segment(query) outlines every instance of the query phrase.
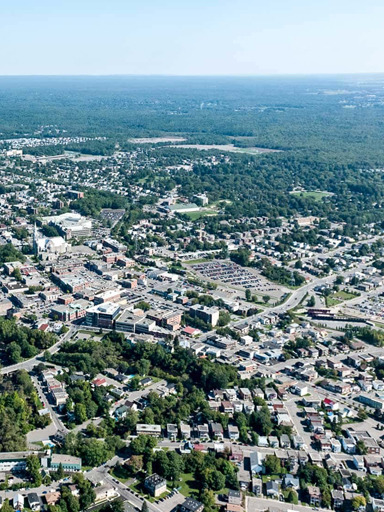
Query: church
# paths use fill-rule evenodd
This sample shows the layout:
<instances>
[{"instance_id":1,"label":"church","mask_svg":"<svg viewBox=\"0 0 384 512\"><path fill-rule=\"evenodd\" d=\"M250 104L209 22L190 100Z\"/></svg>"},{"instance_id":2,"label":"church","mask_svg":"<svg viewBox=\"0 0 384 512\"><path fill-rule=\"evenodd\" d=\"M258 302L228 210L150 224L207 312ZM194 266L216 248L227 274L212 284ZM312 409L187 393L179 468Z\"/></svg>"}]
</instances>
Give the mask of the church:
<instances>
[{"instance_id":1,"label":"church","mask_svg":"<svg viewBox=\"0 0 384 512\"><path fill-rule=\"evenodd\" d=\"M48 261L56 259L57 256L67 253L69 249L69 244L65 241L63 237L59 236L50 238L42 236L37 229L36 224L34 228L33 244L33 248L35 256L42 260Z\"/></svg>"}]
</instances>

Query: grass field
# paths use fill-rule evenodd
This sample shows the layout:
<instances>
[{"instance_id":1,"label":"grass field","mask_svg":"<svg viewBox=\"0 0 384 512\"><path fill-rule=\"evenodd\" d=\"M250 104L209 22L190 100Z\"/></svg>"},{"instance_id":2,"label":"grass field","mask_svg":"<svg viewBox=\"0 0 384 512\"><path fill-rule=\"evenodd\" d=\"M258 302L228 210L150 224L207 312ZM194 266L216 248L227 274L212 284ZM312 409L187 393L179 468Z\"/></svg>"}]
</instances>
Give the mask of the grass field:
<instances>
[{"instance_id":1,"label":"grass field","mask_svg":"<svg viewBox=\"0 0 384 512\"><path fill-rule=\"evenodd\" d=\"M113 476L114 477L123 483L127 481L132 478L132 476L127 469L126 469L122 466L117 466L113 468L111 472Z\"/></svg>"},{"instance_id":2,"label":"grass field","mask_svg":"<svg viewBox=\"0 0 384 512\"><path fill-rule=\"evenodd\" d=\"M205 258L200 258L202 259L188 260L183 262L183 263L188 264L195 264L204 263L212 260Z\"/></svg>"},{"instance_id":3,"label":"grass field","mask_svg":"<svg viewBox=\"0 0 384 512\"><path fill-rule=\"evenodd\" d=\"M191 221L199 220L200 219L206 216L218 215L216 214L218 213L213 210L201 210L203 211L191 212L185 212L187 213L179 212L182 213L187 216L188 216Z\"/></svg>"},{"instance_id":4,"label":"grass field","mask_svg":"<svg viewBox=\"0 0 384 512\"><path fill-rule=\"evenodd\" d=\"M343 300L343 301L353 299L351 298L355 298L359 295L348 292L342 290L336 293L335 293L334 297Z\"/></svg>"},{"instance_id":5,"label":"grass field","mask_svg":"<svg viewBox=\"0 0 384 512\"><path fill-rule=\"evenodd\" d=\"M329 307L335 306L341 303L341 301L332 297L326 297L326 306Z\"/></svg>"},{"instance_id":6,"label":"grass field","mask_svg":"<svg viewBox=\"0 0 384 512\"><path fill-rule=\"evenodd\" d=\"M294 191L296 192L291 192L291 194L305 198L310 198L314 200L315 201L321 201L324 197L328 197L332 195L331 193L324 191Z\"/></svg>"},{"instance_id":7,"label":"grass field","mask_svg":"<svg viewBox=\"0 0 384 512\"><path fill-rule=\"evenodd\" d=\"M180 493L187 497L191 495L192 492L197 490L198 488L194 477L192 473L182 473L180 479L181 477L181 481L179 483L178 487L180 491Z\"/></svg>"}]
</instances>

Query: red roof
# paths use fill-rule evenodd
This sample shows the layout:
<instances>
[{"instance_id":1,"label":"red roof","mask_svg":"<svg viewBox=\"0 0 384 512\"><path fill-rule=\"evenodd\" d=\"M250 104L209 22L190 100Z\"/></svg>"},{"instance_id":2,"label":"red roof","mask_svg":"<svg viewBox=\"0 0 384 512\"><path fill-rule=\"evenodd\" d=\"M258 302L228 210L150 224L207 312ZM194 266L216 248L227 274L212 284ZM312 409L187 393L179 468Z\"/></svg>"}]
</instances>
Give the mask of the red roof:
<instances>
[{"instance_id":1,"label":"red roof","mask_svg":"<svg viewBox=\"0 0 384 512\"><path fill-rule=\"evenodd\" d=\"M48 328L48 324L44 323L46 324L41 324L38 328L39 330L44 331Z\"/></svg>"},{"instance_id":2,"label":"red roof","mask_svg":"<svg viewBox=\"0 0 384 512\"><path fill-rule=\"evenodd\" d=\"M91 382L96 386L100 386L105 384L106 383L106 379L102 378L98 378L100 379L95 379Z\"/></svg>"}]
</instances>

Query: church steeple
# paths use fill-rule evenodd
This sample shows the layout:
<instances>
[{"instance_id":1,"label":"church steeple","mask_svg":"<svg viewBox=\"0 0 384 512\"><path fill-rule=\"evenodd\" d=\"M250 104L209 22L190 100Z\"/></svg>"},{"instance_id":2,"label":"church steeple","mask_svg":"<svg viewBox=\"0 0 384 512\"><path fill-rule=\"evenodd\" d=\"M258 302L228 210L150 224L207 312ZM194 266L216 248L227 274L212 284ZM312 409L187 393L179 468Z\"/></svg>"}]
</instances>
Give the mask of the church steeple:
<instances>
[{"instance_id":1,"label":"church steeple","mask_svg":"<svg viewBox=\"0 0 384 512\"><path fill-rule=\"evenodd\" d=\"M35 256L39 255L38 254L38 246L37 242L38 238L38 232L36 224L36 220L34 224L33 241L33 251Z\"/></svg>"}]
</instances>

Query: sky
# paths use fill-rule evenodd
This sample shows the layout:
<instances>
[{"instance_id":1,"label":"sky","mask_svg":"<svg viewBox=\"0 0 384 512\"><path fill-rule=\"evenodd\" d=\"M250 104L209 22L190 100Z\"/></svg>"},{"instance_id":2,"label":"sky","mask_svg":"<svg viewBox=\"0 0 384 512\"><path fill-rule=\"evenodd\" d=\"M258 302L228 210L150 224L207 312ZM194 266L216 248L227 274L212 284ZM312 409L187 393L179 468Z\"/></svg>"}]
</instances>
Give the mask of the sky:
<instances>
[{"instance_id":1,"label":"sky","mask_svg":"<svg viewBox=\"0 0 384 512\"><path fill-rule=\"evenodd\" d=\"M283 74L362 73L384 72L384 29L384 0L75 0L0 0L0 75L99 75L122 74L149 75L260 75Z\"/></svg>"}]
</instances>

